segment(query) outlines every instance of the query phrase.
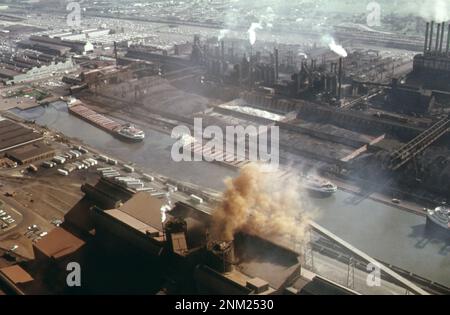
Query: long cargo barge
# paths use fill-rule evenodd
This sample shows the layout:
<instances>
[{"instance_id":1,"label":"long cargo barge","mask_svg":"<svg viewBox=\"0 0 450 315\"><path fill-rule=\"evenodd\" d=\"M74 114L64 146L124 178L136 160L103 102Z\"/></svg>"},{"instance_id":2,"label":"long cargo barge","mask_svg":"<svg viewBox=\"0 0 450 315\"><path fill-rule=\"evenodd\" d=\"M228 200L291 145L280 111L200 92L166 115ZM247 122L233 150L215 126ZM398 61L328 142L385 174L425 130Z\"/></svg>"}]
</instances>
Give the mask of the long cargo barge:
<instances>
[{"instance_id":1,"label":"long cargo barge","mask_svg":"<svg viewBox=\"0 0 450 315\"><path fill-rule=\"evenodd\" d=\"M107 132L124 140L133 141L141 141L145 139L145 133L140 129L130 124L122 124L92 110L84 105L81 101L77 100L71 100L68 104L68 109L70 113Z\"/></svg>"}]
</instances>

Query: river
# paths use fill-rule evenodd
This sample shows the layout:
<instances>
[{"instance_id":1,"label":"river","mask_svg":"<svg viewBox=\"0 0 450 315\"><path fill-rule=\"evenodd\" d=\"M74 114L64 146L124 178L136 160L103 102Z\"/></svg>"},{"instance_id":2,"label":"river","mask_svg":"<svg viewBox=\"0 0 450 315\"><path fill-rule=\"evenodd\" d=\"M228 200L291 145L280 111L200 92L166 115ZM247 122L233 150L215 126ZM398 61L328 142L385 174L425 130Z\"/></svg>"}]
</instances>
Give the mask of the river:
<instances>
[{"instance_id":1,"label":"river","mask_svg":"<svg viewBox=\"0 0 450 315\"><path fill-rule=\"evenodd\" d=\"M410 271L423 277L450 287L450 238L430 237L425 231L425 218L367 198L356 204L350 200L355 196L340 190L335 196L325 199L312 199L307 203L311 210L318 209L320 214L316 221L341 238L373 257ZM109 134L69 114L65 103L58 102L45 107L38 107L24 111L12 110L17 114L26 119L34 120L39 124L61 132L71 137L80 139L86 144L114 157L137 164L138 166L175 179L192 183L212 189L220 190L224 188L223 180L229 176L235 176L236 172L229 168L207 162L174 162L170 157L171 146L176 141L165 134L149 129L144 129L148 138L143 142L136 144L122 142Z\"/></svg>"}]
</instances>

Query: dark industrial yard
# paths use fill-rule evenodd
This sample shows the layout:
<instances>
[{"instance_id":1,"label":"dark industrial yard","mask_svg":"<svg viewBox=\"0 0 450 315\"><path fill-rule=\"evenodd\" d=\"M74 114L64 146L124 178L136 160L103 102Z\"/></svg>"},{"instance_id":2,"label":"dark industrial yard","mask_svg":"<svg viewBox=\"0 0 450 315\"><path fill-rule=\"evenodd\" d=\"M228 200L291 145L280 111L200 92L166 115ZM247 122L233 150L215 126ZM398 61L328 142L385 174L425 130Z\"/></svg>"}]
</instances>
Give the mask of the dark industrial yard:
<instances>
[{"instance_id":1,"label":"dark industrial yard","mask_svg":"<svg viewBox=\"0 0 450 315\"><path fill-rule=\"evenodd\" d=\"M381 1L384 14L378 26L366 26L366 8L329 1L328 5L265 0L259 5L237 1L181 2L83 1L80 25L69 25L65 3L41 0L36 2L0 0L0 294L26 295L30 294L249 295L446 295L450 293L450 157L450 19L413 6ZM256 143L258 161L253 161L250 129L256 127L270 129L271 160L262 160L262 140ZM73 262L81 267L82 285L69 285L67 275ZM218 140L210 151L210 141L221 132L226 136L229 127L245 129L244 134ZM194 161L175 161L173 147L182 141L181 149ZM372 284L372 267L380 271L378 282ZM277 169L270 166L277 151ZM436 9L447 2L435 0ZM173 131L184 126L182 136Z\"/></svg>"}]
</instances>

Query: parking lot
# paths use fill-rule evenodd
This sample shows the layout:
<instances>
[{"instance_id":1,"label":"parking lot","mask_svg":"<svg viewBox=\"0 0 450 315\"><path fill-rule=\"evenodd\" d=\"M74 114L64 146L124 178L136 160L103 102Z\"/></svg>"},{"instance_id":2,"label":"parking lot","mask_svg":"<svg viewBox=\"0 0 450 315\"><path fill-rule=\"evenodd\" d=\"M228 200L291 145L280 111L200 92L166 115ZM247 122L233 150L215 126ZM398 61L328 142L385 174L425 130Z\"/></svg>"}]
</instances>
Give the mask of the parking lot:
<instances>
[{"instance_id":1,"label":"parking lot","mask_svg":"<svg viewBox=\"0 0 450 315\"><path fill-rule=\"evenodd\" d=\"M16 211L12 208L7 207L3 201L0 201L0 235L9 231L15 227L19 224L22 218L21 214Z\"/></svg>"}]
</instances>

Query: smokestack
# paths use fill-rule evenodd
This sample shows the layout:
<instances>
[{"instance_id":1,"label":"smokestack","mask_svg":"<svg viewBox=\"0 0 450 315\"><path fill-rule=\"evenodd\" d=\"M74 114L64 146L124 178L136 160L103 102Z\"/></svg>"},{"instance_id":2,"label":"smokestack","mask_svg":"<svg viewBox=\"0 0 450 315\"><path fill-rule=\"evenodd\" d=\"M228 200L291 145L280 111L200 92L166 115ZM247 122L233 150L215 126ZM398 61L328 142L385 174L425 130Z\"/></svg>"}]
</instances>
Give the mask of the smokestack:
<instances>
[{"instance_id":1,"label":"smokestack","mask_svg":"<svg viewBox=\"0 0 450 315\"><path fill-rule=\"evenodd\" d=\"M118 42L114 41L114 56L116 63L116 67L117 65L118 56L117 47L117 43Z\"/></svg>"},{"instance_id":2,"label":"smokestack","mask_svg":"<svg viewBox=\"0 0 450 315\"><path fill-rule=\"evenodd\" d=\"M242 65L238 64L236 66L237 73L237 77L239 85L241 84L242 80L242 73L241 66Z\"/></svg>"},{"instance_id":3,"label":"smokestack","mask_svg":"<svg viewBox=\"0 0 450 315\"><path fill-rule=\"evenodd\" d=\"M249 72L249 80L250 86L253 86L253 50L251 45L250 50L250 55Z\"/></svg>"},{"instance_id":4,"label":"smokestack","mask_svg":"<svg viewBox=\"0 0 450 315\"><path fill-rule=\"evenodd\" d=\"M279 78L279 52L277 48L274 49L275 61L275 80L278 80Z\"/></svg>"},{"instance_id":5,"label":"smokestack","mask_svg":"<svg viewBox=\"0 0 450 315\"><path fill-rule=\"evenodd\" d=\"M450 47L450 23L448 26L448 32L447 41L446 50L446 54L448 55Z\"/></svg>"},{"instance_id":6,"label":"smokestack","mask_svg":"<svg viewBox=\"0 0 450 315\"><path fill-rule=\"evenodd\" d=\"M230 59L231 63L235 63L233 62L234 58L234 53L233 48L228 48L229 61Z\"/></svg>"},{"instance_id":7,"label":"smokestack","mask_svg":"<svg viewBox=\"0 0 450 315\"><path fill-rule=\"evenodd\" d=\"M426 24L425 42L424 47L424 55L428 50L428 41L429 29L430 25L428 21Z\"/></svg>"},{"instance_id":8,"label":"smokestack","mask_svg":"<svg viewBox=\"0 0 450 315\"><path fill-rule=\"evenodd\" d=\"M209 253L208 262L210 267L221 273L225 273L233 271L234 267L235 260L234 243L233 241L215 241L207 243L207 248Z\"/></svg>"},{"instance_id":9,"label":"smokestack","mask_svg":"<svg viewBox=\"0 0 450 315\"><path fill-rule=\"evenodd\" d=\"M443 42L444 40L445 26L445 22L442 22L441 27L441 35L439 47L439 53L442 53Z\"/></svg>"},{"instance_id":10,"label":"smokestack","mask_svg":"<svg viewBox=\"0 0 450 315\"><path fill-rule=\"evenodd\" d=\"M338 100L342 99L341 98L342 79L343 58L341 58L343 57L339 58L339 66L338 83Z\"/></svg>"},{"instance_id":11,"label":"smokestack","mask_svg":"<svg viewBox=\"0 0 450 315\"><path fill-rule=\"evenodd\" d=\"M221 40L221 57L222 61L225 61L225 49L224 40Z\"/></svg>"},{"instance_id":12,"label":"smokestack","mask_svg":"<svg viewBox=\"0 0 450 315\"><path fill-rule=\"evenodd\" d=\"M440 28L441 26L438 22L437 27L437 33L435 45L435 52L437 52L439 47L440 33Z\"/></svg>"},{"instance_id":13,"label":"smokestack","mask_svg":"<svg viewBox=\"0 0 450 315\"><path fill-rule=\"evenodd\" d=\"M432 21L431 24L430 32L429 41L429 49L428 49L431 53L432 47L433 37L434 33L433 35L434 31L434 21Z\"/></svg>"},{"instance_id":14,"label":"smokestack","mask_svg":"<svg viewBox=\"0 0 450 315\"><path fill-rule=\"evenodd\" d=\"M214 55L215 53L215 59L219 59L220 57L220 48L219 46L215 46L214 48L215 50Z\"/></svg>"}]
</instances>

